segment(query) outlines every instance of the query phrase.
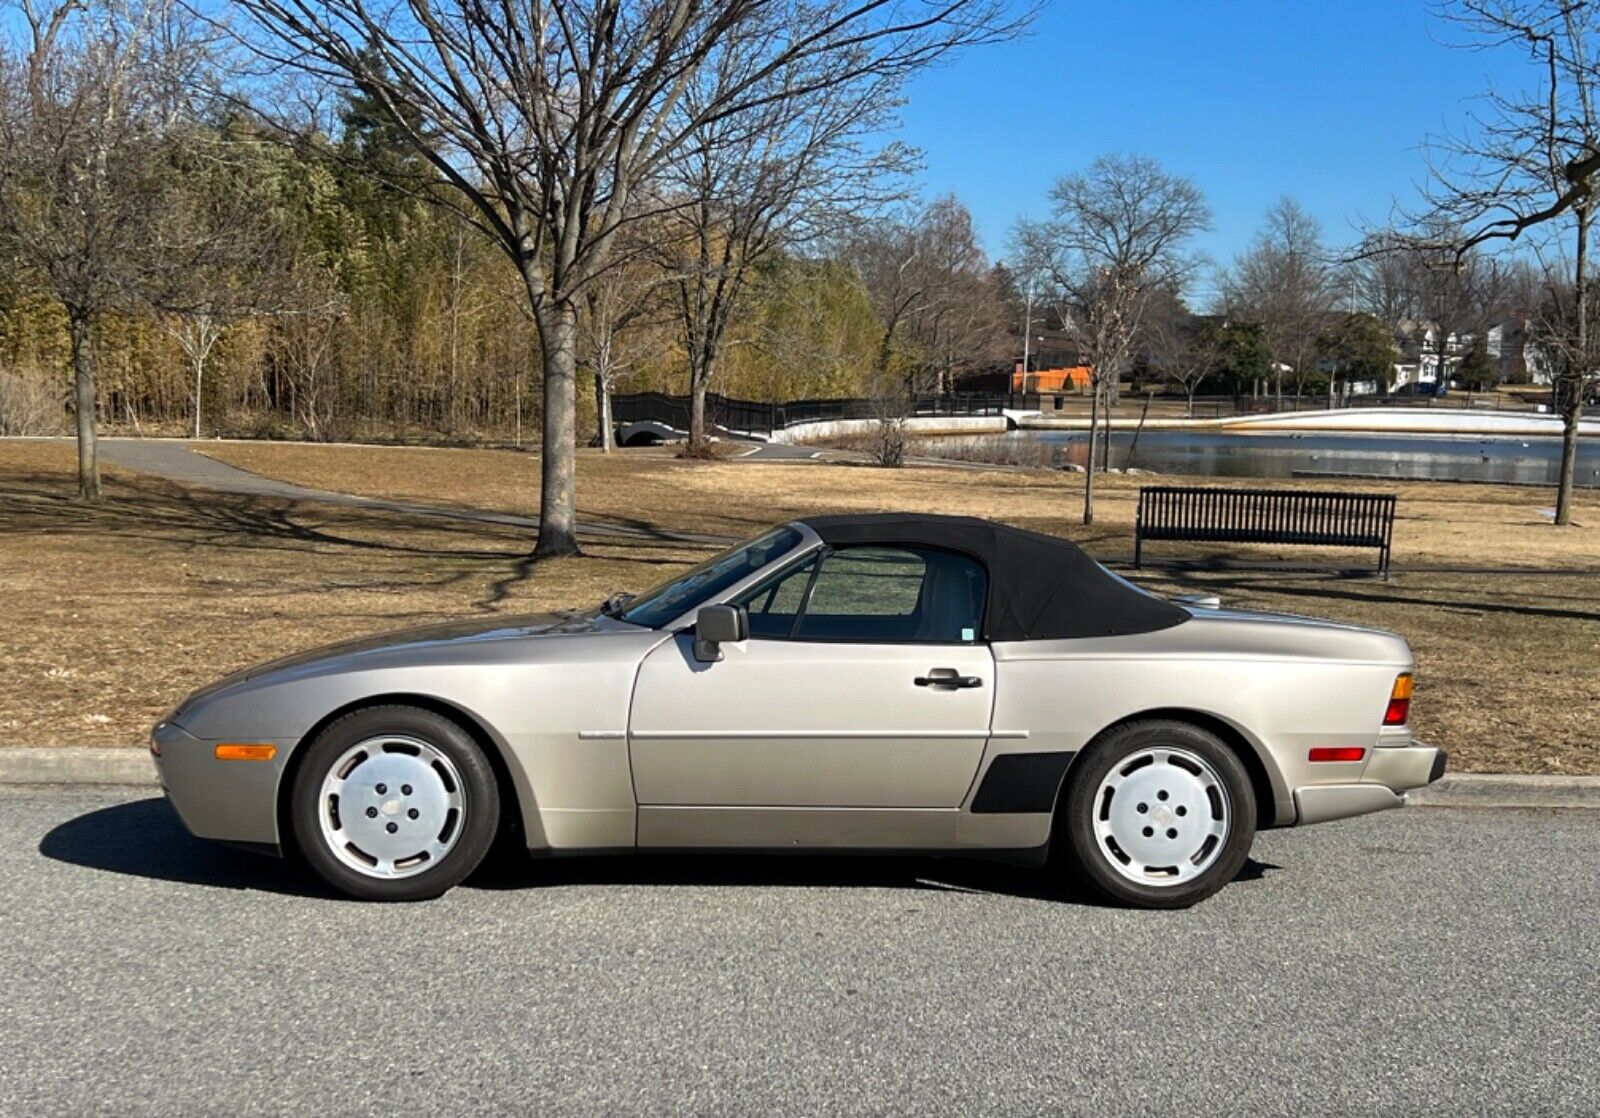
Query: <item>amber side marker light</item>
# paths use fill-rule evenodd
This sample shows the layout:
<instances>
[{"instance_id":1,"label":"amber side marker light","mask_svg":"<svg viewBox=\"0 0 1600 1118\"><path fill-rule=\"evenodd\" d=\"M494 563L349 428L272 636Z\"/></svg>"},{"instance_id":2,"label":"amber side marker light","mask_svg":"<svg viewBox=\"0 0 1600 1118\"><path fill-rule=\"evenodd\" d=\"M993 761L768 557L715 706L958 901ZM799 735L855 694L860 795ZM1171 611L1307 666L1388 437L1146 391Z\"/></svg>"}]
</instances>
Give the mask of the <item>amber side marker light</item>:
<instances>
[{"instance_id":1,"label":"amber side marker light","mask_svg":"<svg viewBox=\"0 0 1600 1118\"><path fill-rule=\"evenodd\" d=\"M1384 716L1383 726L1397 726L1406 724L1409 714L1409 707L1413 692L1414 681L1411 673L1402 673L1396 678Z\"/></svg>"},{"instance_id":2,"label":"amber side marker light","mask_svg":"<svg viewBox=\"0 0 1600 1118\"><path fill-rule=\"evenodd\" d=\"M242 761L270 761L276 756L276 746L271 744L222 743L215 747L215 757L219 760Z\"/></svg>"},{"instance_id":3,"label":"amber side marker light","mask_svg":"<svg viewBox=\"0 0 1600 1118\"><path fill-rule=\"evenodd\" d=\"M1309 750L1309 762L1352 762L1362 760L1366 752L1364 747L1314 747Z\"/></svg>"}]
</instances>

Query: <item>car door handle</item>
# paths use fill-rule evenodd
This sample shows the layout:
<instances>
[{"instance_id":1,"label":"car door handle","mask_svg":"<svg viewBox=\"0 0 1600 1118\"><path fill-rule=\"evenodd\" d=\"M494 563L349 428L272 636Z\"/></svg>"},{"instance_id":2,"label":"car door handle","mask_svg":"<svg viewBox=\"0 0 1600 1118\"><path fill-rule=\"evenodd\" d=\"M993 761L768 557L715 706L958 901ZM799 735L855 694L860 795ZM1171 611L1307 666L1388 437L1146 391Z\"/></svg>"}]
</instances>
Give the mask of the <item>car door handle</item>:
<instances>
[{"instance_id":1,"label":"car door handle","mask_svg":"<svg viewBox=\"0 0 1600 1118\"><path fill-rule=\"evenodd\" d=\"M913 682L920 687L931 687L957 689L982 687L982 678L978 676L961 675L955 669L945 668L934 668L925 676L916 677Z\"/></svg>"}]
</instances>

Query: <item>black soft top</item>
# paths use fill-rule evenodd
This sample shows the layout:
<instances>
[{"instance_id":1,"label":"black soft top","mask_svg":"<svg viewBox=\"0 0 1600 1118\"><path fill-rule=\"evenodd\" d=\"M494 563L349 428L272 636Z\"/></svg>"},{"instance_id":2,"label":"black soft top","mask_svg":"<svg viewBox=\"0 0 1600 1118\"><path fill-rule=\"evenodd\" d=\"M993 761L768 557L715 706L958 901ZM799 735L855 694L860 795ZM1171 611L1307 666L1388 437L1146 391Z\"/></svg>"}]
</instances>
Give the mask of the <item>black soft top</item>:
<instances>
[{"instance_id":1,"label":"black soft top","mask_svg":"<svg viewBox=\"0 0 1600 1118\"><path fill-rule=\"evenodd\" d=\"M1129 635L1169 628L1189 619L1188 611L1144 592L1110 573L1070 541L977 518L926 514L867 514L812 517L800 520L829 545L904 544L937 547L966 554L983 563L989 574L989 591L984 617L984 638L993 642Z\"/></svg>"}]
</instances>

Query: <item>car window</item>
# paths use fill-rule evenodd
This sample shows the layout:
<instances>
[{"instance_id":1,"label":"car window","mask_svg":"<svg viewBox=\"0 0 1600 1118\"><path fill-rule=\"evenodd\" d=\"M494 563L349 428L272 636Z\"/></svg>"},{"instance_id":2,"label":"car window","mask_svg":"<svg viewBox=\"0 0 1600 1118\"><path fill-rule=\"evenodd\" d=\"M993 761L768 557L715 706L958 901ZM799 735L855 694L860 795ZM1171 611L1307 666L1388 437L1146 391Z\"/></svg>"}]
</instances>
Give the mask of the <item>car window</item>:
<instances>
[{"instance_id":1,"label":"car window","mask_svg":"<svg viewBox=\"0 0 1600 1118\"><path fill-rule=\"evenodd\" d=\"M731 549L693 568L674 579L640 596L618 615L625 621L653 628L661 627L755 573L799 544L802 536L795 529L782 526Z\"/></svg>"},{"instance_id":2,"label":"car window","mask_svg":"<svg viewBox=\"0 0 1600 1118\"><path fill-rule=\"evenodd\" d=\"M987 584L985 568L970 558L932 548L865 546L840 549L824 556L793 632L795 639L865 642L950 643L975 642L979 637Z\"/></svg>"},{"instance_id":3,"label":"car window","mask_svg":"<svg viewBox=\"0 0 1600 1118\"><path fill-rule=\"evenodd\" d=\"M750 635L757 638L786 638L790 636L813 573L817 566L817 556L812 557L758 586L733 602L747 610Z\"/></svg>"}]
</instances>

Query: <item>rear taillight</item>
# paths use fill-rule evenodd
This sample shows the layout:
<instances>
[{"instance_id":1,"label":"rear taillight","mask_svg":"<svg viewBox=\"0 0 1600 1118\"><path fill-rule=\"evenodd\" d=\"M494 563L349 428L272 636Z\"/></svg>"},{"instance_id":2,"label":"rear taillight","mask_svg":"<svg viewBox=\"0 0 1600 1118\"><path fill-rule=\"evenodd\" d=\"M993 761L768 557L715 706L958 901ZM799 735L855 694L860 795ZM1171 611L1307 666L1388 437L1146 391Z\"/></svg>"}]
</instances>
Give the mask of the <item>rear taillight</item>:
<instances>
[{"instance_id":1,"label":"rear taillight","mask_svg":"<svg viewBox=\"0 0 1600 1118\"><path fill-rule=\"evenodd\" d=\"M1383 726L1399 726L1408 723L1409 708L1413 691L1413 677L1411 673L1402 673L1396 678L1384 716Z\"/></svg>"}]
</instances>

